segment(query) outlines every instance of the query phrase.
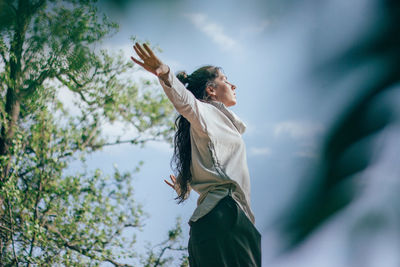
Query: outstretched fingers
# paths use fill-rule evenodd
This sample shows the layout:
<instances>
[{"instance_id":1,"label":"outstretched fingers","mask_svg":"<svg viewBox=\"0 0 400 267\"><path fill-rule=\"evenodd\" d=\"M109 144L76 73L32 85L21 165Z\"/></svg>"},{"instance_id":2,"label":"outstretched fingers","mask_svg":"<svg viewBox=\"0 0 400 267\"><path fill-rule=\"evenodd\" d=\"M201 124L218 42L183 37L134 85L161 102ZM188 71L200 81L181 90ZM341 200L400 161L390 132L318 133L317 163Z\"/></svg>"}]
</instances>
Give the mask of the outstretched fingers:
<instances>
[{"instance_id":1,"label":"outstretched fingers","mask_svg":"<svg viewBox=\"0 0 400 267\"><path fill-rule=\"evenodd\" d=\"M170 180L171 178L172 183L167 180L164 179L164 182L168 185L175 190L176 180L175 176L174 175L170 175Z\"/></svg>"},{"instance_id":2,"label":"outstretched fingers","mask_svg":"<svg viewBox=\"0 0 400 267\"><path fill-rule=\"evenodd\" d=\"M156 57L150 47L145 43L144 42L143 46L147 52L150 57Z\"/></svg>"},{"instance_id":3,"label":"outstretched fingers","mask_svg":"<svg viewBox=\"0 0 400 267\"><path fill-rule=\"evenodd\" d=\"M132 61L133 61L139 65L143 67L144 67L144 63L143 63L131 56Z\"/></svg>"},{"instance_id":4,"label":"outstretched fingers","mask_svg":"<svg viewBox=\"0 0 400 267\"><path fill-rule=\"evenodd\" d=\"M164 182L168 185L175 190L175 188L173 184L172 184L168 181L164 179Z\"/></svg>"},{"instance_id":5,"label":"outstretched fingers","mask_svg":"<svg viewBox=\"0 0 400 267\"><path fill-rule=\"evenodd\" d=\"M142 47L139 43L135 43L134 48L136 52L142 60L144 60L150 57L149 55Z\"/></svg>"},{"instance_id":6,"label":"outstretched fingers","mask_svg":"<svg viewBox=\"0 0 400 267\"><path fill-rule=\"evenodd\" d=\"M143 60L146 58L144 56L136 46L136 43L133 47L133 48L138 56Z\"/></svg>"},{"instance_id":7,"label":"outstretched fingers","mask_svg":"<svg viewBox=\"0 0 400 267\"><path fill-rule=\"evenodd\" d=\"M169 70L168 66L164 64L158 59L150 48L147 44L143 44L143 46L136 42L133 48L135 51L139 58L131 57L132 60L139 65L149 72L155 74L153 75L160 76L161 74L165 74L169 72Z\"/></svg>"}]
</instances>

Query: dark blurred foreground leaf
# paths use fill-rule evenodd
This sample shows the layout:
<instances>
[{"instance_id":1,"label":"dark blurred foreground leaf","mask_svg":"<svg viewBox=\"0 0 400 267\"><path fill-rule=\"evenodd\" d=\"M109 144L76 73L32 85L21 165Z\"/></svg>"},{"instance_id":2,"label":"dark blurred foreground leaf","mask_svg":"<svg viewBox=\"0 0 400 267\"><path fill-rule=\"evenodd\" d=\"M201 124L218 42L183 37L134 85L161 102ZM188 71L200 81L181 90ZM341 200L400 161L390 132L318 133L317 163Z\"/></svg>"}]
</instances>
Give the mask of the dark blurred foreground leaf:
<instances>
[{"instance_id":1,"label":"dark blurred foreground leaf","mask_svg":"<svg viewBox=\"0 0 400 267\"><path fill-rule=\"evenodd\" d=\"M384 128L397 119L394 115L395 104L385 97L385 92L400 82L400 35L398 29L400 22L400 1L375 1L376 9L370 25L375 25L371 29L352 43L346 50L332 56L324 64L320 64L314 74L329 77L333 81L339 82L352 75L361 67L370 66L373 71L366 72L358 85L356 98L336 119L325 137L320 158L306 175L307 177L301 181L301 185L290 206L277 223L284 240L285 249L292 249L298 246L318 228L328 221L334 215L350 204L362 191L360 184L360 173L372 164L373 155L372 151L377 137Z\"/></svg>"}]
</instances>

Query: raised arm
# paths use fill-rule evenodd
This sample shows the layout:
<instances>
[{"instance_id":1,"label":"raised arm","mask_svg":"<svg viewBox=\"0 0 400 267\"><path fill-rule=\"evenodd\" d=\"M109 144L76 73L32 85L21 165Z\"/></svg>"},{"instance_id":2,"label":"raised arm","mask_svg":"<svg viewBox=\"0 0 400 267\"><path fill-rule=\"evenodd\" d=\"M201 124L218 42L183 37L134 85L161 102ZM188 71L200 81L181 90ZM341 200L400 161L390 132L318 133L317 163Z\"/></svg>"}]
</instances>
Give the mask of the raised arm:
<instances>
[{"instance_id":1,"label":"raised arm","mask_svg":"<svg viewBox=\"0 0 400 267\"><path fill-rule=\"evenodd\" d=\"M153 52L147 44L143 44L143 48L139 43L135 43L134 50L143 62L133 57L131 59L146 70L157 76L166 94L178 112L183 116L195 127L201 129L205 129L204 122L200 115L200 106L202 103L196 99L194 95L188 90L185 87L170 70L170 68L157 58Z\"/></svg>"}]
</instances>

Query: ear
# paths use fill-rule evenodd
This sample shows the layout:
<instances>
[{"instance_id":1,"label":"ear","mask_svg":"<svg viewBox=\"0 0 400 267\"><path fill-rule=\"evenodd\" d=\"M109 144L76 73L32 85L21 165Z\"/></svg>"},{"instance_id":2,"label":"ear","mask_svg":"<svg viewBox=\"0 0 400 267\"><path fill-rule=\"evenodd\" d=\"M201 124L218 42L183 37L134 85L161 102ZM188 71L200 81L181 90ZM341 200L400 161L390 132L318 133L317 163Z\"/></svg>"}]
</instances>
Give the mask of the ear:
<instances>
[{"instance_id":1,"label":"ear","mask_svg":"<svg viewBox=\"0 0 400 267\"><path fill-rule=\"evenodd\" d=\"M211 97L215 97L216 93L215 92L215 88L211 86L207 86L205 90L206 90L207 95Z\"/></svg>"}]
</instances>

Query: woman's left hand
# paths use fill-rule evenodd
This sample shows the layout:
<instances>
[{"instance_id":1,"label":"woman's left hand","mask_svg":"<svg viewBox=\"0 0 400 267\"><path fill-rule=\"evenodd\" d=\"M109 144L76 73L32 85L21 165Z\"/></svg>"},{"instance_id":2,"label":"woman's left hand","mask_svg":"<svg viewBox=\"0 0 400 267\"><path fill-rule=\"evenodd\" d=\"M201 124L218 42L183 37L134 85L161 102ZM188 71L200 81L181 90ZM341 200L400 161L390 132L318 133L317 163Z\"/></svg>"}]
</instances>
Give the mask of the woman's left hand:
<instances>
[{"instance_id":1,"label":"woman's left hand","mask_svg":"<svg viewBox=\"0 0 400 267\"><path fill-rule=\"evenodd\" d=\"M168 185L173 189L176 191L177 191L176 177L174 175L170 175L171 182L168 182L170 181L164 179L164 182Z\"/></svg>"}]
</instances>

